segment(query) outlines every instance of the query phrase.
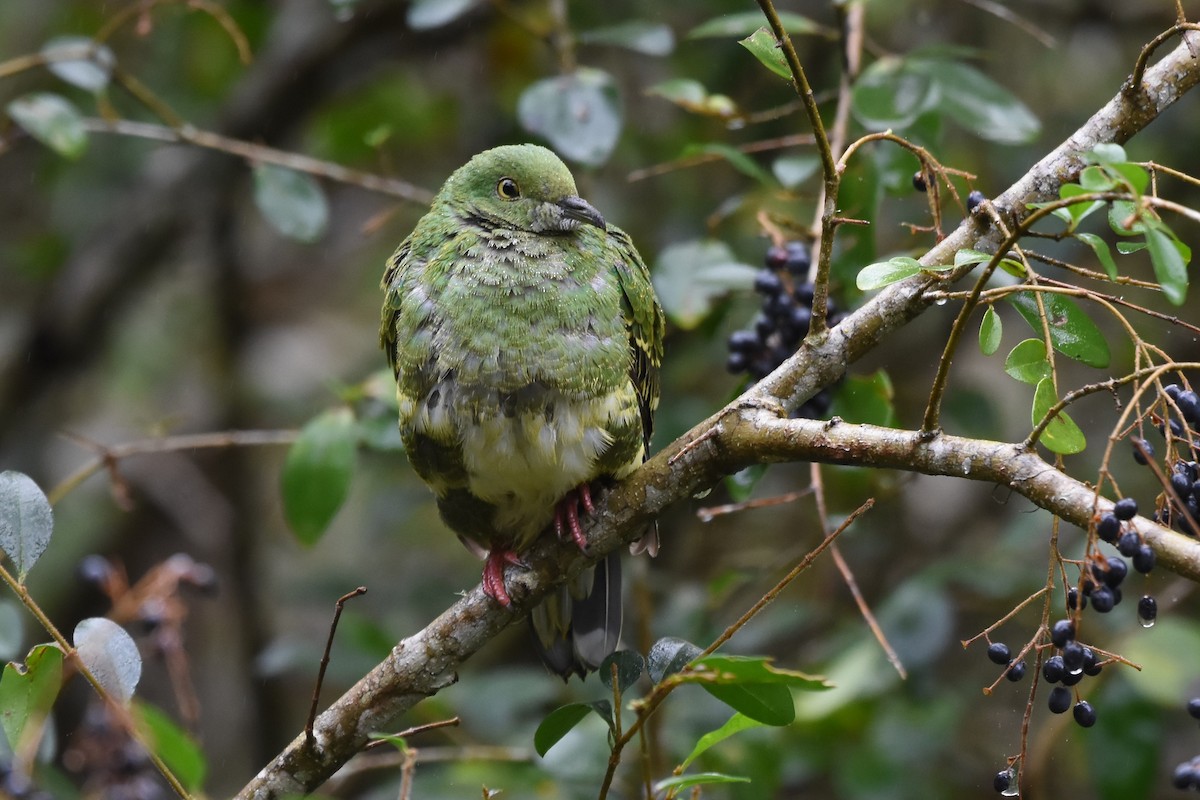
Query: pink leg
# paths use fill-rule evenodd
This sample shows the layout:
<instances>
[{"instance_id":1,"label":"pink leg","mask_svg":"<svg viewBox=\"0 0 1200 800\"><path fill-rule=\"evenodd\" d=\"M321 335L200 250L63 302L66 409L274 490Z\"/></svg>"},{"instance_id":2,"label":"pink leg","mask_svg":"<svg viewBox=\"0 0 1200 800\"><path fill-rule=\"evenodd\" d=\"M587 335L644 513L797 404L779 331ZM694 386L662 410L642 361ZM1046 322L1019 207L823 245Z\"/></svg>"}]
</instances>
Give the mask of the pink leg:
<instances>
[{"instance_id":1,"label":"pink leg","mask_svg":"<svg viewBox=\"0 0 1200 800\"><path fill-rule=\"evenodd\" d=\"M582 552L587 550L587 541L580 524L579 506L582 505L584 512L589 515L595 512L589 484L584 483L567 493L555 509L554 526L556 534L560 539L564 539L568 534Z\"/></svg>"},{"instance_id":2,"label":"pink leg","mask_svg":"<svg viewBox=\"0 0 1200 800\"><path fill-rule=\"evenodd\" d=\"M527 566L514 551L494 546L490 551L485 561L482 576L483 589L486 595L491 597L504 607L509 607L513 604L511 598L507 592L504 581L504 568L506 564L510 564L522 567Z\"/></svg>"}]
</instances>

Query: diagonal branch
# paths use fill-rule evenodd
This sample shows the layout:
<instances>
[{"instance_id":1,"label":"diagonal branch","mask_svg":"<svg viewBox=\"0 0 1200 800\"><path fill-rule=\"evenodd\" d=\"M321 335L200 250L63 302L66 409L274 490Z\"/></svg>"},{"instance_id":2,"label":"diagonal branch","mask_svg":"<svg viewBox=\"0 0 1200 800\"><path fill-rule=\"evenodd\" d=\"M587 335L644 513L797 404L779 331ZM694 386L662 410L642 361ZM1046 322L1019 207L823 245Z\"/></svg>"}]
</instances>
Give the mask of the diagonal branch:
<instances>
[{"instance_id":1,"label":"diagonal branch","mask_svg":"<svg viewBox=\"0 0 1200 800\"><path fill-rule=\"evenodd\" d=\"M786 411L835 381L849 365L929 307L926 290L946 284L948 279L920 276L887 288L836 327L806 341L795 355L749 392L688 432L605 496L586 528L595 556L602 556L636 537L667 506L707 488L725 475L752 463L809 460L898 469L984 481L1007 486L1068 522L1087 528L1094 510L1110 507L1090 488L1018 445L842 423L786 419ZM244 800L260 800L313 791L366 744L368 733L385 728L395 717L456 680L456 669L508 625L518 620L546 594L575 575L590 562L571 545L544 538L527 554L532 569L508 575L514 607L502 609L476 588L421 631L397 644L389 656L316 719L311 744L302 733L237 795ZM1050 198L1084 166L1080 154L1103 142L1125 142L1200 81L1200 64L1187 43L1200 44L1200 36L1188 32L1180 45L1145 73L1143 86L1124 89L1066 141L993 202L999 212L1016 218L1025 213L1026 203ZM1200 581L1200 543L1139 518L1135 524L1158 554L1160 565ZM924 256L923 264L947 264L961 247L986 248L999 234L970 219ZM960 278L966 269L948 275Z\"/></svg>"}]
</instances>

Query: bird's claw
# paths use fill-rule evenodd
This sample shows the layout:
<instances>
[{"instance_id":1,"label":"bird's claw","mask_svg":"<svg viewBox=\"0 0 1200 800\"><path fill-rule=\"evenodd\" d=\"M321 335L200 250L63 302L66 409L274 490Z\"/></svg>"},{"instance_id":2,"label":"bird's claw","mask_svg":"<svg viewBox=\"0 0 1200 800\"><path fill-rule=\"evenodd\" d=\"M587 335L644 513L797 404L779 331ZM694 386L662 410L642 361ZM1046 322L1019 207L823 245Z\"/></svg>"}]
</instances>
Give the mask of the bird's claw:
<instances>
[{"instance_id":1,"label":"bird's claw","mask_svg":"<svg viewBox=\"0 0 1200 800\"><path fill-rule=\"evenodd\" d=\"M569 536L584 554L588 552L588 543L581 526L580 521L579 507L582 506L584 511L587 515L593 514L595 509L591 494L590 487L586 482L568 492L555 509L554 524L555 533L561 541Z\"/></svg>"},{"instance_id":2,"label":"bird's claw","mask_svg":"<svg viewBox=\"0 0 1200 800\"><path fill-rule=\"evenodd\" d=\"M507 563L527 570L529 566L515 551L499 548L493 548L487 555L482 575L482 582L484 593L495 600L502 606L507 608L512 606L512 600L507 591L504 580L504 568Z\"/></svg>"}]
</instances>

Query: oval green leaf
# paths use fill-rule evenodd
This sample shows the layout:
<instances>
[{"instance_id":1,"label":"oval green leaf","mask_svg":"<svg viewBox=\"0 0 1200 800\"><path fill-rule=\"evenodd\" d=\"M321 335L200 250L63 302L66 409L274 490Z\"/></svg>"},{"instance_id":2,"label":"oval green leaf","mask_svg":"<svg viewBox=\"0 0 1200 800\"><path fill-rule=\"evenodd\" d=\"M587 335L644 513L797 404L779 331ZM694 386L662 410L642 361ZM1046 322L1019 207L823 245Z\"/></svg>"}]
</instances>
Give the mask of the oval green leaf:
<instances>
[{"instance_id":1,"label":"oval green leaf","mask_svg":"<svg viewBox=\"0 0 1200 800\"><path fill-rule=\"evenodd\" d=\"M257 206L271 225L283 236L309 244L319 239L326 229L329 217L328 201L320 185L309 175L272 164L259 164L254 169L254 197Z\"/></svg>"},{"instance_id":2,"label":"oval green leaf","mask_svg":"<svg viewBox=\"0 0 1200 800\"><path fill-rule=\"evenodd\" d=\"M47 41L41 49L41 54L47 61L47 69L57 77L67 83L90 92L98 93L107 86L116 63L115 56L110 48L87 37L79 36L60 36Z\"/></svg>"},{"instance_id":3,"label":"oval green leaf","mask_svg":"<svg viewBox=\"0 0 1200 800\"><path fill-rule=\"evenodd\" d=\"M937 103L939 94L929 76L918 70L913 70L907 60L894 57L883 57L871 64L855 82L851 98L852 110L856 118L865 126L873 130L908 127Z\"/></svg>"},{"instance_id":4,"label":"oval green leaf","mask_svg":"<svg viewBox=\"0 0 1200 800\"><path fill-rule=\"evenodd\" d=\"M28 572L47 547L53 531L53 514L49 501L33 479L22 473L14 471L0 472L0 548L16 567L18 581L23 583Z\"/></svg>"},{"instance_id":5,"label":"oval green leaf","mask_svg":"<svg viewBox=\"0 0 1200 800\"><path fill-rule=\"evenodd\" d=\"M159 756L186 789L192 792L202 791L207 766L202 750L190 736L161 711L144 703L136 703L133 708L134 722L143 740L155 754Z\"/></svg>"},{"instance_id":6,"label":"oval green leaf","mask_svg":"<svg viewBox=\"0 0 1200 800\"><path fill-rule=\"evenodd\" d=\"M1042 294L1042 303L1044 307L1052 345L1054 349L1070 358L1099 369L1107 368L1110 361L1109 348L1101 330L1072 299L1063 295L1046 292ZM1008 301L1014 306L1037 334L1041 335L1042 325L1036 296L1030 292L1022 292L1008 297Z\"/></svg>"},{"instance_id":7,"label":"oval green leaf","mask_svg":"<svg viewBox=\"0 0 1200 800\"><path fill-rule=\"evenodd\" d=\"M1050 366L1046 357L1046 350L1044 342L1039 339L1026 339L1015 346L1010 352L1006 359L1004 368L1007 374L1019 381L1036 385L1051 374Z\"/></svg>"},{"instance_id":8,"label":"oval green leaf","mask_svg":"<svg viewBox=\"0 0 1200 800\"><path fill-rule=\"evenodd\" d=\"M141 675L142 665L140 654L134 641L120 625L106 618L95 617L82 620L76 627L73 634L73 643L80 659L97 682L112 699L126 706L131 700Z\"/></svg>"},{"instance_id":9,"label":"oval green leaf","mask_svg":"<svg viewBox=\"0 0 1200 800\"><path fill-rule=\"evenodd\" d=\"M606 162L617 142L622 125L622 117L617 89L612 77L606 72L591 68L580 68L572 73L538 81L524 90L519 98L517 110L520 123L525 130L545 138L566 159L597 167Z\"/></svg>"},{"instance_id":10,"label":"oval green leaf","mask_svg":"<svg viewBox=\"0 0 1200 800\"><path fill-rule=\"evenodd\" d=\"M1084 450L1086 446L1086 437L1064 410L1059 412L1048 424L1039 439L1050 451L1064 455L1074 454ZM1031 416L1033 426L1039 424L1049 411L1058 401L1052 378L1048 377L1039 382L1035 390Z\"/></svg>"},{"instance_id":11,"label":"oval green leaf","mask_svg":"<svg viewBox=\"0 0 1200 800\"><path fill-rule=\"evenodd\" d=\"M1090 247L1103 267L1110 280L1115 281L1119 275L1118 270L1107 243L1096 234L1088 233L1075 233L1075 237Z\"/></svg>"},{"instance_id":12,"label":"oval green leaf","mask_svg":"<svg viewBox=\"0 0 1200 800\"><path fill-rule=\"evenodd\" d=\"M539 756L544 756L548 751L593 710L588 703L571 703L555 709L542 720L535 732L534 738L535 748Z\"/></svg>"},{"instance_id":13,"label":"oval green leaf","mask_svg":"<svg viewBox=\"0 0 1200 800\"><path fill-rule=\"evenodd\" d=\"M1175 237L1166 233L1157 226L1148 226L1145 234L1147 246L1156 277L1165 297L1173 304L1179 306L1185 302L1188 285L1187 262L1183 248L1176 245L1183 245Z\"/></svg>"},{"instance_id":14,"label":"oval green leaf","mask_svg":"<svg viewBox=\"0 0 1200 800\"><path fill-rule=\"evenodd\" d=\"M772 72L781 77L790 80L792 79L792 74L781 49L780 49L774 36L766 27L761 27L748 37L742 39L738 42L748 50L765 66Z\"/></svg>"},{"instance_id":15,"label":"oval green leaf","mask_svg":"<svg viewBox=\"0 0 1200 800\"><path fill-rule=\"evenodd\" d=\"M795 719L795 707L791 692L786 685L771 683L714 684L702 683L703 688L711 695L734 710L764 724L777 727L791 724Z\"/></svg>"},{"instance_id":16,"label":"oval green leaf","mask_svg":"<svg viewBox=\"0 0 1200 800\"><path fill-rule=\"evenodd\" d=\"M57 646L45 644L34 647L29 653L23 665L7 663L0 678L0 723L12 751L19 751L27 745L26 737L36 734L40 740L42 727L62 686L62 673L63 653Z\"/></svg>"},{"instance_id":17,"label":"oval green leaf","mask_svg":"<svg viewBox=\"0 0 1200 800\"><path fill-rule=\"evenodd\" d=\"M713 772L708 772L689 775L675 776L658 781L654 786L655 795L667 789L680 789L709 784L749 783L752 779L742 776L737 776Z\"/></svg>"},{"instance_id":18,"label":"oval green leaf","mask_svg":"<svg viewBox=\"0 0 1200 800\"><path fill-rule=\"evenodd\" d=\"M82 117L74 105L62 96L45 92L24 95L10 102L7 107L7 112L11 119L34 138L60 155L70 159L78 159L86 150L87 136Z\"/></svg>"},{"instance_id":19,"label":"oval green leaf","mask_svg":"<svg viewBox=\"0 0 1200 800\"><path fill-rule=\"evenodd\" d=\"M898 256L883 262L873 263L863 268L858 274L856 281L857 287L863 291L868 291L881 288L913 276L921 272L922 266L917 260L907 256Z\"/></svg>"},{"instance_id":20,"label":"oval green leaf","mask_svg":"<svg viewBox=\"0 0 1200 800\"><path fill-rule=\"evenodd\" d=\"M982 139L1004 144L1019 144L1031 141L1040 133L1040 122L1028 107L1007 90L972 66L961 61L943 58L913 58L911 69L926 76L936 86L937 108Z\"/></svg>"},{"instance_id":21,"label":"oval green leaf","mask_svg":"<svg viewBox=\"0 0 1200 800\"><path fill-rule=\"evenodd\" d=\"M1004 323L1000 321L1000 316L992 306L988 306L987 310L983 312L983 319L979 324L979 351L986 356L990 356L1000 349L1000 341L1004 334Z\"/></svg>"},{"instance_id":22,"label":"oval green leaf","mask_svg":"<svg viewBox=\"0 0 1200 800\"><path fill-rule=\"evenodd\" d=\"M685 770L700 755L717 744L744 730L761 727L762 723L743 714L735 712L727 722L719 728L706 734L699 739L692 751L680 764L680 769Z\"/></svg>"},{"instance_id":23,"label":"oval green leaf","mask_svg":"<svg viewBox=\"0 0 1200 800\"><path fill-rule=\"evenodd\" d=\"M307 424L289 450L282 474L282 490L285 519L302 544L311 545L318 541L340 508L348 493L355 465L357 441L357 429L350 408L338 408L325 411Z\"/></svg>"}]
</instances>

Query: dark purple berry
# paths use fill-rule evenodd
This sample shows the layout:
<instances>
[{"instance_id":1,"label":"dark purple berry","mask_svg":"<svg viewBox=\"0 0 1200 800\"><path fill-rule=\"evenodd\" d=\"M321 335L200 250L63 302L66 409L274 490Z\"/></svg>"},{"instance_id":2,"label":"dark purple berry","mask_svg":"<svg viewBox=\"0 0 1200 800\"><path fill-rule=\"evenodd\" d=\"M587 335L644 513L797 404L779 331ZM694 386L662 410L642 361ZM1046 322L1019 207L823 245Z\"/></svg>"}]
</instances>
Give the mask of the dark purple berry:
<instances>
[{"instance_id":1,"label":"dark purple berry","mask_svg":"<svg viewBox=\"0 0 1200 800\"><path fill-rule=\"evenodd\" d=\"M1054 655L1047 659L1043 665L1043 676L1048 683L1058 683L1067 675L1067 671L1061 655Z\"/></svg>"},{"instance_id":2,"label":"dark purple berry","mask_svg":"<svg viewBox=\"0 0 1200 800\"><path fill-rule=\"evenodd\" d=\"M733 374L739 374L747 370L750 360L745 352L736 351L729 353L726 362L726 367L727 371Z\"/></svg>"},{"instance_id":3,"label":"dark purple berry","mask_svg":"<svg viewBox=\"0 0 1200 800\"><path fill-rule=\"evenodd\" d=\"M783 268L788 259L788 251L786 247L782 246L771 246L766 252L764 260L765 266L773 271L777 271Z\"/></svg>"},{"instance_id":4,"label":"dark purple berry","mask_svg":"<svg viewBox=\"0 0 1200 800\"><path fill-rule=\"evenodd\" d=\"M1200 398L1195 391L1187 390L1189 391L1182 391L1175 400L1175 402L1186 421L1193 426L1200 426Z\"/></svg>"},{"instance_id":5,"label":"dark purple berry","mask_svg":"<svg viewBox=\"0 0 1200 800\"><path fill-rule=\"evenodd\" d=\"M968 213L974 213L981 204L987 200L985 196L980 190L972 190L968 195L966 202L966 206Z\"/></svg>"},{"instance_id":6,"label":"dark purple berry","mask_svg":"<svg viewBox=\"0 0 1200 800\"><path fill-rule=\"evenodd\" d=\"M797 305L792 310L789 319L785 321L789 327L802 336L808 332L810 326L812 314L810 308L804 305Z\"/></svg>"},{"instance_id":7,"label":"dark purple berry","mask_svg":"<svg viewBox=\"0 0 1200 800\"><path fill-rule=\"evenodd\" d=\"M1098 675L1102 671L1102 667L1098 658L1093 650L1088 647L1084 647L1084 653L1083 674L1090 676Z\"/></svg>"},{"instance_id":8,"label":"dark purple berry","mask_svg":"<svg viewBox=\"0 0 1200 800\"><path fill-rule=\"evenodd\" d=\"M758 336L754 331L746 330L739 330L734 332L729 336L727 344L728 348L731 352L752 353L760 348L762 344Z\"/></svg>"},{"instance_id":9,"label":"dark purple berry","mask_svg":"<svg viewBox=\"0 0 1200 800\"><path fill-rule=\"evenodd\" d=\"M1085 677L1086 673L1082 669L1076 672L1068 672L1061 681L1062 686L1067 687L1072 687L1080 683Z\"/></svg>"},{"instance_id":10,"label":"dark purple berry","mask_svg":"<svg viewBox=\"0 0 1200 800\"><path fill-rule=\"evenodd\" d=\"M1136 516L1138 509L1138 505L1135 499L1131 498L1122 498L1115 503L1112 510L1113 514L1121 521L1127 521Z\"/></svg>"},{"instance_id":11,"label":"dark purple berry","mask_svg":"<svg viewBox=\"0 0 1200 800\"><path fill-rule=\"evenodd\" d=\"M1076 673L1082 670L1084 658L1084 646L1077 641L1073 640L1066 643L1062 649L1062 654L1064 663L1069 673Z\"/></svg>"},{"instance_id":12,"label":"dark purple berry","mask_svg":"<svg viewBox=\"0 0 1200 800\"><path fill-rule=\"evenodd\" d=\"M756 275L754 283L754 289L755 291L768 297L774 297L779 295L783 288L783 283L779 276L775 273L769 270L759 270Z\"/></svg>"},{"instance_id":13,"label":"dark purple berry","mask_svg":"<svg viewBox=\"0 0 1200 800\"><path fill-rule=\"evenodd\" d=\"M812 284L807 282L794 284L792 294L795 300L800 304L811 308L814 298L814 288Z\"/></svg>"},{"instance_id":14,"label":"dark purple berry","mask_svg":"<svg viewBox=\"0 0 1200 800\"><path fill-rule=\"evenodd\" d=\"M1024 660L1011 663L1006 673L1006 678L1011 682L1018 682L1022 680L1026 672L1026 664Z\"/></svg>"},{"instance_id":15,"label":"dark purple berry","mask_svg":"<svg viewBox=\"0 0 1200 800\"><path fill-rule=\"evenodd\" d=\"M993 788L998 793L1002 793L1008 791L1011 785L1012 775L1009 770L1002 770L995 775L993 782Z\"/></svg>"},{"instance_id":16,"label":"dark purple berry","mask_svg":"<svg viewBox=\"0 0 1200 800\"><path fill-rule=\"evenodd\" d=\"M1048 707L1051 712L1057 714L1065 713L1071 705L1072 694L1070 690L1061 686L1056 686L1050 693L1048 699Z\"/></svg>"},{"instance_id":17,"label":"dark purple berry","mask_svg":"<svg viewBox=\"0 0 1200 800\"><path fill-rule=\"evenodd\" d=\"M1182 500L1188 498L1192 492L1192 480L1185 474L1177 471L1172 474L1170 480L1171 486L1178 497Z\"/></svg>"},{"instance_id":18,"label":"dark purple berry","mask_svg":"<svg viewBox=\"0 0 1200 800\"><path fill-rule=\"evenodd\" d=\"M1120 531L1120 521L1111 513L1103 514L1097 524L1097 535L1101 540L1112 544L1116 541Z\"/></svg>"},{"instance_id":19,"label":"dark purple berry","mask_svg":"<svg viewBox=\"0 0 1200 800\"><path fill-rule=\"evenodd\" d=\"M1090 728L1096 723L1096 712L1089 702L1084 699L1074 705L1073 715L1076 723L1085 728Z\"/></svg>"},{"instance_id":20,"label":"dark purple berry","mask_svg":"<svg viewBox=\"0 0 1200 800\"><path fill-rule=\"evenodd\" d=\"M988 658L994 663L1000 665L1006 664L1010 661L1011 655L1009 647L1005 643L997 642L989 645L987 652Z\"/></svg>"},{"instance_id":21,"label":"dark purple berry","mask_svg":"<svg viewBox=\"0 0 1200 800\"><path fill-rule=\"evenodd\" d=\"M1115 605L1115 600L1114 593L1111 587L1107 586L1100 586L1091 594L1091 601L1093 609L1100 613L1107 613L1111 611Z\"/></svg>"},{"instance_id":22,"label":"dark purple berry","mask_svg":"<svg viewBox=\"0 0 1200 800\"><path fill-rule=\"evenodd\" d=\"M1163 393L1173 400L1177 400L1182 391L1180 385L1173 383L1163 387Z\"/></svg>"},{"instance_id":23,"label":"dark purple berry","mask_svg":"<svg viewBox=\"0 0 1200 800\"><path fill-rule=\"evenodd\" d=\"M1200 697L1189 699L1187 706L1188 714L1194 718L1200 720Z\"/></svg>"},{"instance_id":24,"label":"dark purple berry","mask_svg":"<svg viewBox=\"0 0 1200 800\"><path fill-rule=\"evenodd\" d=\"M84 557L78 564L77 573L80 579L101 588L113 573L113 568L109 561L102 556L93 554Z\"/></svg>"},{"instance_id":25,"label":"dark purple berry","mask_svg":"<svg viewBox=\"0 0 1200 800\"><path fill-rule=\"evenodd\" d=\"M1077 587L1069 587L1066 598L1066 605L1069 610L1073 610L1078 607L1083 608L1087 608L1088 600L1086 595L1081 597Z\"/></svg>"},{"instance_id":26,"label":"dark purple berry","mask_svg":"<svg viewBox=\"0 0 1200 800\"><path fill-rule=\"evenodd\" d=\"M1134 461L1141 465L1147 465L1149 460L1154 457L1154 451L1152 445L1144 439L1132 436L1131 441Z\"/></svg>"},{"instance_id":27,"label":"dark purple berry","mask_svg":"<svg viewBox=\"0 0 1200 800\"><path fill-rule=\"evenodd\" d=\"M1198 780L1198 776L1193 766L1188 762L1184 762L1175 767L1172 776L1172 786L1177 789L1182 790L1187 790L1197 785Z\"/></svg>"},{"instance_id":28,"label":"dark purple berry","mask_svg":"<svg viewBox=\"0 0 1200 800\"><path fill-rule=\"evenodd\" d=\"M1051 641L1055 647L1062 648L1075 637L1075 624L1069 619L1062 619L1055 622L1051 628Z\"/></svg>"},{"instance_id":29,"label":"dark purple berry","mask_svg":"<svg viewBox=\"0 0 1200 800\"><path fill-rule=\"evenodd\" d=\"M811 265L811 256L808 246L802 241L791 241L786 244L787 257L785 267L790 274L799 277L804 277Z\"/></svg>"},{"instance_id":30,"label":"dark purple berry","mask_svg":"<svg viewBox=\"0 0 1200 800\"><path fill-rule=\"evenodd\" d=\"M1140 573L1147 574L1152 571L1156 563L1156 555L1154 550L1147 544L1143 543L1139 547L1137 551L1132 558L1134 568Z\"/></svg>"},{"instance_id":31,"label":"dark purple berry","mask_svg":"<svg viewBox=\"0 0 1200 800\"><path fill-rule=\"evenodd\" d=\"M1104 582L1110 587L1115 588L1120 585L1125 578L1128 572L1128 565L1123 559L1117 556L1110 556L1107 560L1107 570L1103 577Z\"/></svg>"},{"instance_id":32,"label":"dark purple berry","mask_svg":"<svg viewBox=\"0 0 1200 800\"><path fill-rule=\"evenodd\" d=\"M1157 603L1155 598L1150 595L1145 595L1138 601L1137 614L1140 621L1147 623L1152 623L1156 620L1157 614Z\"/></svg>"},{"instance_id":33,"label":"dark purple berry","mask_svg":"<svg viewBox=\"0 0 1200 800\"><path fill-rule=\"evenodd\" d=\"M1128 557L1133 557L1137 552L1141 544L1140 536L1135 531L1127 531L1119 537L1117 544L1117 548L1121 555Z\"/></svg>"},{"instance_id":34,"label":"dark purple berry","mask_svg":"<svg viewBox=\"0 0 1200 800\"><path fill-rule=\"evenodd\" d=\"M928 190L927 178L923 170L919 170L912 175L912 185L915 190L923 193Z\"/></svg>"},{"instance_id":35,"label":"dark purple berry","mask_svg":"<svg viewBox=\"0 0 1200 800\"><path fill-rule=\"evenodd\" d=\"M753 327L755 332L761 341L765 341L777 330L777 326L775 322L765 315L760 313L754 318Z\"/></svg>"}]
</instances>

